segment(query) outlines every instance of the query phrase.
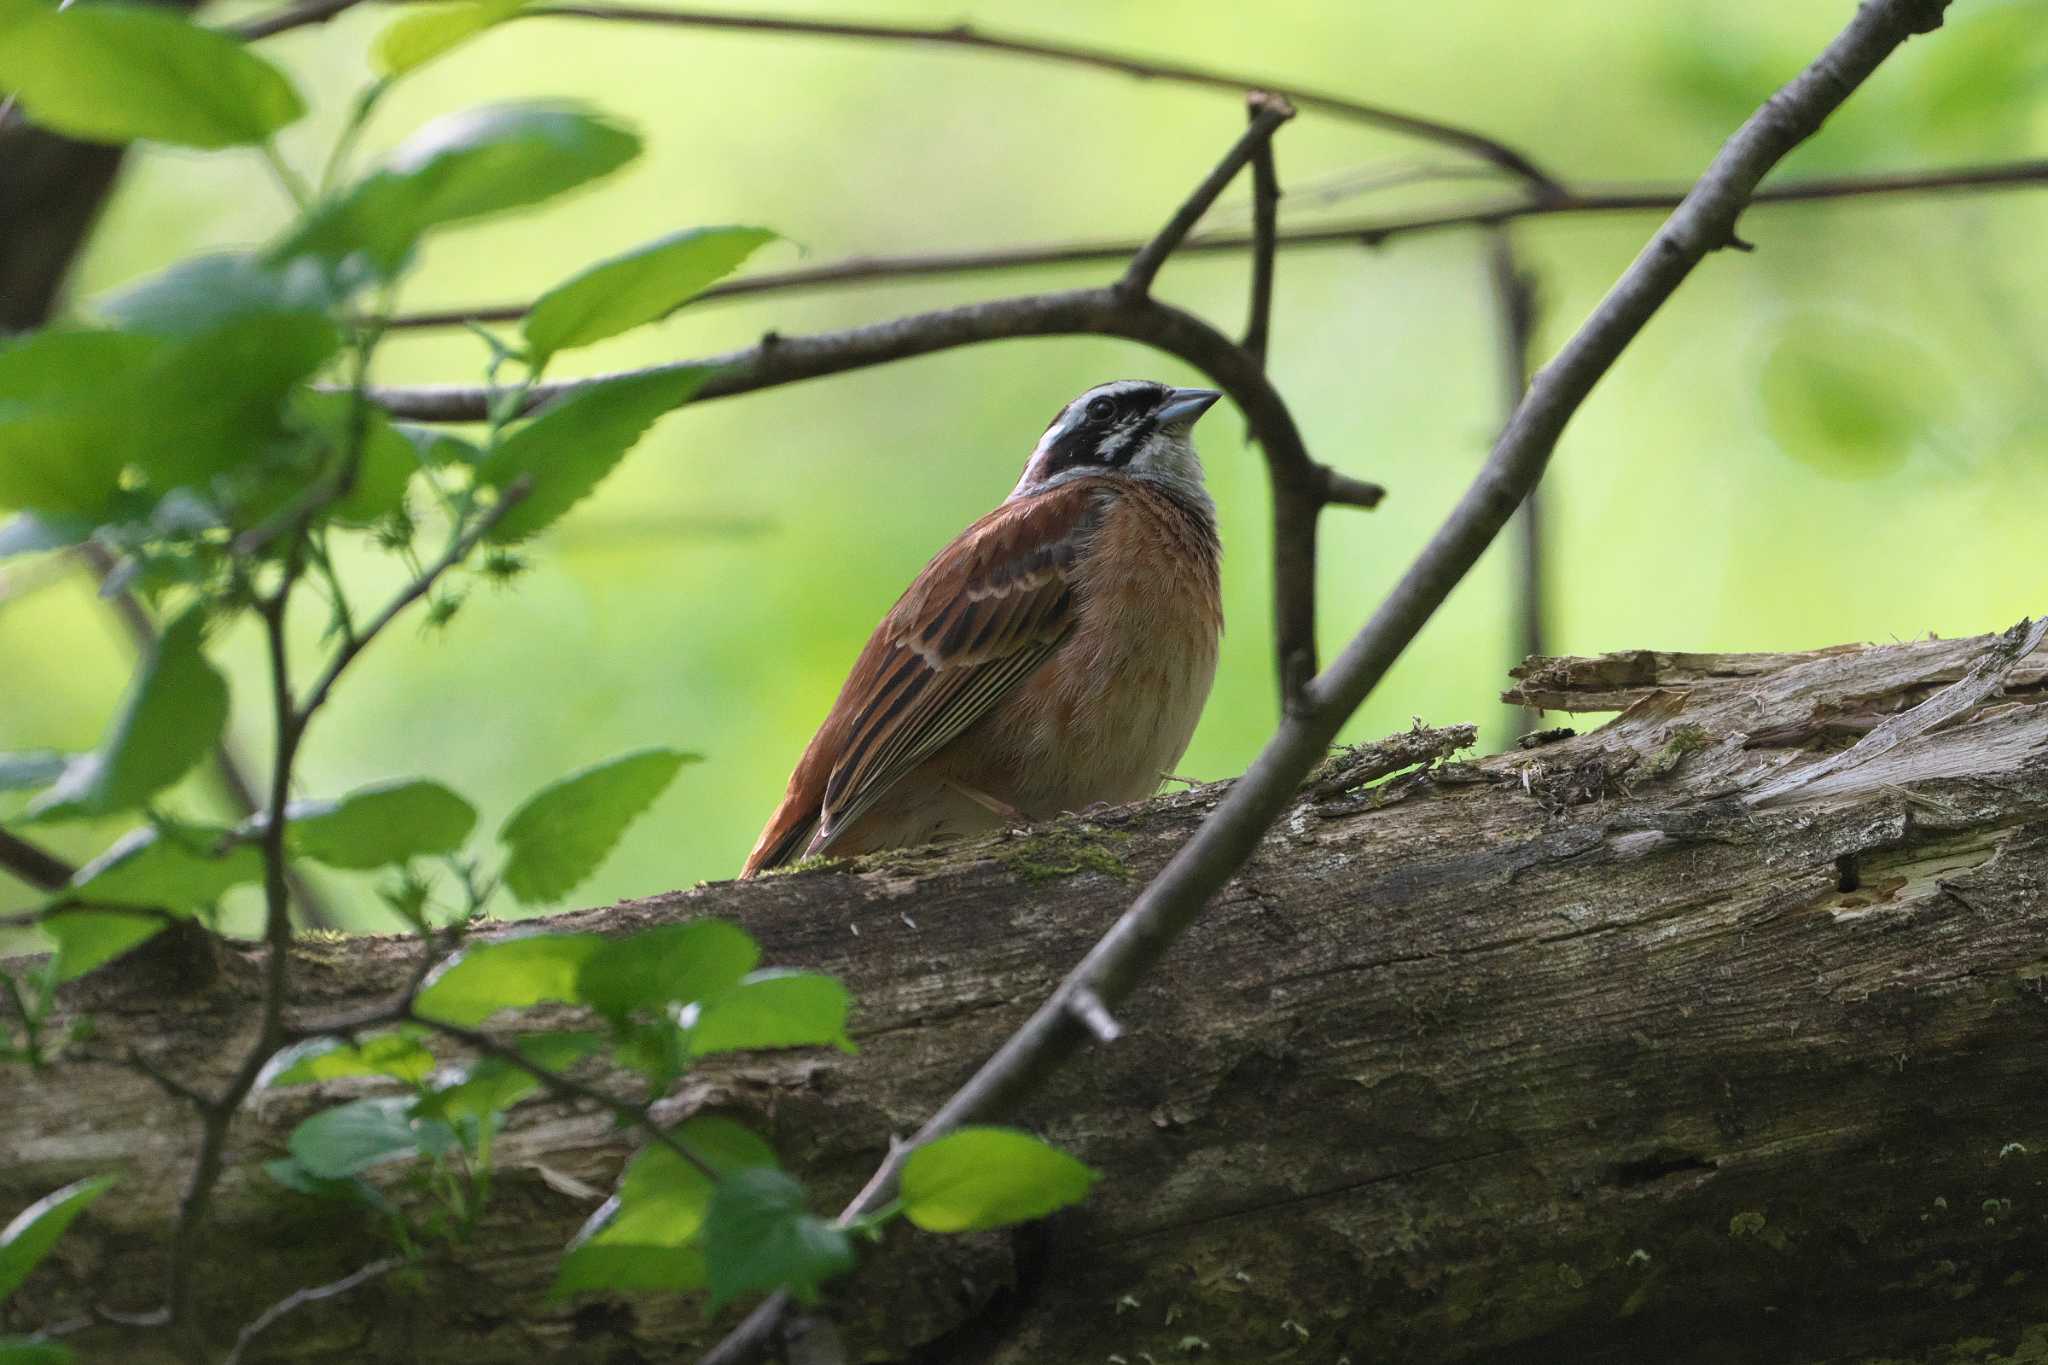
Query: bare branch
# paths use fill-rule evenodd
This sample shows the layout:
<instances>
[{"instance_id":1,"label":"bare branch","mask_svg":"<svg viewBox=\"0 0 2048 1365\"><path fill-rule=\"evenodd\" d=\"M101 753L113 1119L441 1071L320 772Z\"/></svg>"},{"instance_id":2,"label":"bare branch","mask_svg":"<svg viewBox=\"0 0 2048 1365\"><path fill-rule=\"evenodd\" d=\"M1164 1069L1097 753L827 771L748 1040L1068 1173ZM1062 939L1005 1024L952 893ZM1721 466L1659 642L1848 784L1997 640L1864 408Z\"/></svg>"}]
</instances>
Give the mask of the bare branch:
<instances>
[{"instance_id":1,"label":"bare branch","mask_svg":"<svg viewBox=\"0 0 2048 1365\"><path fill-rule=\"evenodd\" d=\"M997 339L1028 336L1109 335L1140 341L1185 361L1205 374L1243 410L1266 458L1274 491L1276 646L1284 674L1304 681L1314 670L1288 660L1314 660L1314 515L1338 487L1349 505L1372 506L1384 490L1352 479L1333 482L1331 472L1310 457L1287 406L1264 372L1245 351L1201 319L1146 296L1134 297L1103 287L972 304L811 337L776 335L747 350L675 364L717 369L692 400L701 402ZM482 386L371 388L369 398L396 417L422 421L474 421L485 417L489 394ZM587 379L534 386L528 406L537 406L595 381Z\"/></svg>"},{"instance_id":2,"label":"bare branch","mask_svg":"<svg viewBox=\"0 0 2048 1365\"><path fill-rule=\"evenodd\" d=\"M1487 230L1488 275L1496 316L1503 411L1511 418L1527 390L1529 357L1532 347L1536 300L1533 280L1521 268L1509 228L1500 225ZM1543 562L1541 536L1544 495L1539 487L1532 487L1514 516L1516 551L1510 594L1516 605L1513 646L1515 661L1545 654ZM1531 728L1540 721L1540 710L1517 714L1510 708L1510 727Z\"/></svg>"},{"instance_id":3,"label":"bare branch","mask_svg":"<svg viewBox=\"0 0 2048 1365\"><path fill-rule=\"evenodd\" d=\"M1115 925L995 1055L884 1166L886 1176L841 1216L851 1220L885 1198L907 1152L966 1123L1009 1110L1087 1039L1072 1002L1086 991L1114 1010L1243 863L1286 806L1341 727L1492 541L1540 476L1565 424L1647 320L1707 254L1731 242L1737 220L1764 174L1805 138L1908 36L1938 27L1948 0L1866 0L1847 27L1806 70L1770 98L1724 146L1691 192L1554 361L1537 376L1475 481L1390 595L1325 674L1314 679L1246 773ZM772 1298L704 1361L727 1365L757 1359L782 1311Z\"/></svg>"},{"instance_id":4,"label":"bare branch","mask_svg":"<svg viewBox=\"0 0 2048 1365\"><path fill-rule=\"evenodd\" d=\"M607 1110L624 1125L642 1130L651 1141L669 1150L715 1184L720 1180L719 1173L704 1157L656 1121L645 1105L634 1104L536 1063L517 1050L480 1031L456 1025L413 1012L408 1005L401 1017L454 1039L480 1053L526 1073L560 1098L587 1101Z\"/></svg>"},{"instance_id":5,"label":"bare branch","mask_svg":"<svg viewBox=\"0 0 2048 1365\"><path fill-rule=\"evenodd\" d=\"M1249 128L1176 211L1163 228L1135 254L1117 288L1126 293L1142 295L1148 292L1160 268L1235 176L1263 148L1269 148L1271 138L1281 125L1294 116L1294 110L1282 99L1268 95L1255 99Z\"/></svg>"},{"instance_id":6,"label":"bare branch","mask_svg":"<svg viewBox=\"0 0 2048 1365\"><path fill-rule=\"evenodd\" d=\"M357 4L360 0L304 0L281 10L237 24L223 26L220 31L243 41L254 41L299 28L324 23Z\"/></svg>"},{"instance_id":7,"label":"bare branch","mask_svg":"<svg viewBox=\"0 0 2048 1365\"><path fill-rule=\"evenodd\" d=\"M1491 163L1525 181L1539 192L1555 191L1557 183L1525 155L1495 139L1466 128L1256 76L1214 70L1080 46L985 32L966 24L928 26L807 20L773 16L598 4L534 6L522 12L522 17L566 17L657 25L946 46L1023 56L1111 71L1135 77L1240 93L1252 89L1271 91L1298 106L1451 147Z\"/></svg>"},{"instance_id":8,"label":"bare branch","mask_svg":"<svg viewBox=\"0 0 2048 1365\"><path fill-rule=\"evenodd\" d=\"M99 543L88 540L83 547L83 557L101 583L101 594L122 622L138 654L145 658L153 654L159 644L156 624L134 593L112 579L117 566L115 558ZM237 817L257 816L261 806L228 737L224 733L213 748L214 765L222 788ZM309 928L332 928L339 922L302 874L288 870L286 883Z\"/></svg>"},{"instance_id":9,"label":"bare branch","mask_svg":"<svg viewBox=\"0 0 2048 1365\"><path fill-rule=\"evenodd\" d=\"M1253 226L1252 267L1247 326L1241 345L1261 366L1265 365L1269 337L1280 191L1274 150L1270 137L1255 146L1252 163L1253 193ZM1253 92L1247 99L1249 117L1256 120L1269 97L1262 92Z\"/></svg>"},{"instance_id":10,"label":"bare branch","mask_svg":"<svg viewBox=\"0 0 2048 1365\"><path fill-rule=\"evenodd\" d=\"M268 1308L241 1331L234 1346L223 1359L223 1365L238 1365L250 1344L263 1332L284 1316L307 1304L346 1294L404 1264L402 1258L388 1257L370 1263L343 1277L329 1283L299 1290Z\"/></svg>"},{"instance_id":11,"label":"bare branch","mask_svg":"<svg viewBox=\"0 0 2048 1365\"><path fill-rule=\"evenodd\" d=\"M839 287L927 277L1122 261L1145 245L1137 239L1052 244L1003 249L854 258L829 265L759 274L713 286L694 298L691 305L776 292ZM1683 186L1569 190L1560 197L1516 199L1277 232L1274 246L1281 249L1363 245L1376 247L1399 236L1489 226L1536 217L1671 211L1685 198ZM1756 192L1751 205L1809 204L1840 199L2035 188L2048 184L2048 158L1977 167L1794 180ZM529 305L507 304L430 311L391 317L380 325L400 329L447 327L469 323L518 322ZM1255 233L1210 233L1191 235L1177 248L1180 253L1235 253L1255 247Z\"/></svg>"},{"instance_id":12,"label":"bare branch","mask_svg":"<svg viewBox=\"0 0 2048 1365\"><path fill-rule=\"evenodd\" d=\"M0 828L0 867L31 887L45 891L55 891L66 885L77 870L73 866L38 846Z\"/></svg>"},{"instance_id":13,"label":"bare branch","mask_svg":"<svg viewBox=\"0 0 2048 1365\"><path fill-rule=\"evenodd\" d=\"M444 574L463 561L486 536L527 496L531 485L523 476L502 490L496 503L450 544L441 557L425 568L373 619L338 648L296 712L301 726L326 702L344 669L394 620L429 591Z\"/></svg>"}]
</instances>

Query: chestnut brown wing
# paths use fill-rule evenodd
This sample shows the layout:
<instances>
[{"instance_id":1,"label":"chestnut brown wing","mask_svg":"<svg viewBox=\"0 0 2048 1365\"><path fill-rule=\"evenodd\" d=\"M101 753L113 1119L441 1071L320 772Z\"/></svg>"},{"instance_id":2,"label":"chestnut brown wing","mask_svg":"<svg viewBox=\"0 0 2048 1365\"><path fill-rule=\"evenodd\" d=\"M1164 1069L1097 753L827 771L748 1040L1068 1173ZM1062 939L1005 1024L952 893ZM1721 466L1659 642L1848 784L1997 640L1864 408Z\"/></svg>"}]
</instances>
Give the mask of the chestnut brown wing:
<instances>
[{"instance_id":1,"label":"chestnut brown wing","mask_svg":"<svg viewBox=\"0 0 2048 1365\"><path fill-rule=\"evenodd\" d=\"M1005 504L978 521L930 562L881 623L859 657L830 714L791 777L787 792L748 860L746 874L825 850L901 778L973 724L1044 662L1072 627L1074 600L1071 570L1080 547L1097 522L1103 490L1097 481L1084 478L1034 497Z\"/></svg>"}]
</instances>

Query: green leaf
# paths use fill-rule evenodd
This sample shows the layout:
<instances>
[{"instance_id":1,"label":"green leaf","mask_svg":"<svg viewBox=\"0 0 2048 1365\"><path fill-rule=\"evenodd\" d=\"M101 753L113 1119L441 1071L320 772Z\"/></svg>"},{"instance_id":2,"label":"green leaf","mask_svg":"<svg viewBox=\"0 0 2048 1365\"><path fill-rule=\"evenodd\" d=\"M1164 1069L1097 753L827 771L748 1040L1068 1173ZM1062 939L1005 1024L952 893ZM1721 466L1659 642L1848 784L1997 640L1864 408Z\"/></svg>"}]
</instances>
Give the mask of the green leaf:
<instances>
[{"instance_id":1,"label":"green leaf","mask_svg":"<svg viewBox=\"0 0 2048 1365\"><path fill-rule=\"evenodd\" d=\"M338 1038L312 1038L276 1053L260 1072L256 1088L300 1085L348 1077L385 1076L410 1083L423 1082L432 1074L437 1063L433 1053L416 1037L404 1031L379 1034L354 1044Z\"/></svg>"},{"instance_id":2,"label":"green leaf","mask_svg":"<svg viewBox=\"0 0 2048 1365\"><path fill-rule=\"evenodd\" d=\"M325 453L323 468L336 478L352 442L359 441L359 455L353 483L330 507L329 516L345 526L369 525L403 507L411 479L421 469L421 457L414 444L381 410L366 402L358 413L353 393L302 389L292 396L291 418L295 428L316 434ZM360 436L353 430L360 422Z\"/></svg>"},{"instance_id":3,"label":"green leaf","mask_svg":"<svg viewBox=\"0 0 2048 1365\"><path fill-rule=\"evenodd\" d=\"M287 404L301 382L318 369L340 348L340 333L329 317L315 311L246 314L174 342L115 397L125 418L130 461L158 492L179 486L204 487L213 477L258 461L287 430Z\"/></svg>"},{"instance_id":4,"label":"green leaf","mask_svg":"<svg viewBox=\"0 0 2048 1365\"><path fill-rule=\"evenodd\" d=\"M136 808L178 779L214 747L228 716L228 691L225 679L203 656L201 644L205 607L194 605L165 628L151 657L143 664L115 722L98 749L73 761L58 782L29 808L32 819L53 820L96 817Z\"/></svg>"},{"instance_id":5,"label":"green leaf","mask_svg":"<svg viewBox=\"0 0 2048 1365\"><path fill-rule=\"evenodd\" d=\"M537 299L522 324L532 362L538 368L557 351L592 344L663 317L736 268L756 249L778 235L759 227L716 227L681 231L587 268Z\"/></svg>"},{"instance_id":6,"label":"green leaf","mask_svg":"<svg viewBox=\"0 0 2048 1365\"><path fill-rule=\"evenodd\" d=\"M391 1096L361 1099L316 1114L298 1124L286 1143L292 1156L311 1176L340 1180L380 1163L415 1155L431 1155L455 1145L453 1129L437 1120L414 1118L411 1098Z\"/></svg>"},{"instance_id":7,"label":"green leaf","mask_svg":"<svg viewBox=\"0 0 2048 1365\"><path fill-rule=\"evenodd\" d=\"M689 1031L690 1050L699 1056L726 1051L820 1045L830 1045L849 1053L857 1050L844 1031L850 1000L845 986L832 976L810 972L770 969L751 973L728 991L702 1003Z\"/></svg>"},{"instance_id":8,"label":"green leaf","mask_svg":"<svg viewBox=\"0 0 2048 1365\"><path fill-rule=\"evenodd\" d=\"M697 757L666 749L650 749L628 754L580 771L540 789L506 820L499 833L509 855L503 871L503 882L522 903L556 901L597 870L625 830L661 794L684 763L698 761Z\"/></svg>"},{"instance_id":9,"label":"green leaf","mask_svg":"<svg viewBox=\"0 0 2048 1365\"><path fill-rule=\"evenodd\" d=\"M406 424L395 424L395 430L413 446L419 462L430 468L439 469L454 465L473 467L482 460L482 452L478 447L444 429Z\"/></svg>"},{"instance_id":10,"label":"green leaf","mask_svg":"<svg viewBox=\"0 0 2048 1365\"><path fill-rule=\"evenodd\" d=\"M571 1244L551 1293L562 1295L588 1289L682 1290L699 1288L706 1282L702 1249L696 1242L711 1202L714 1184L693 1164L662 1144L650 1144L637 1153L622 1175L617 1193L588 1219ZM777 1165L773 1150L755 1134L731 1120L710 1115L693 1118L674 1130L675 1138L720 1175Z\"/></svg>"},{"instance_id":11,"label":"green leaf","mask_svg":"<svg viewBox=\"0 0 2048 1365\"><path fill-rule=\"evenodd\" d=\"M482 1023L500 1009L522 1007L545 1001L575 1002L576 982L582 964L606 942L600 935L585 933L534 933L472 944L434 970L416 997L415 1008L420 1015L466 1028Z\"/></svg>"},{"instance_id":12,"label":"green leaf","mask_svg":"<svg viewBox=\"0 0 2048 1365\"><path fill-rule=\"evenodd\" d=\"M450 1120L489 1121L543 1086L541 1081L526 1070L496 1058L485 1058L469 1068L464 1075L421 1099L416 1111L419 1115ZM515 1046L531 1063L557 1072L604 1045L600 1035L577 1032L532 1034L518 1039Z\"/></svg>"},{"instance_id":13,"label":"green leaf","mask_svg":"<svg viewBox=\"0 0 2048 1365\"><path fill-rule=\"evenodd\" d=\"M493 528L489 539L502 543L523 540L546 528L597 487L660 416L689 401L713 372L709 367L687 367L652 371L586 384L558 399L504 439L478 469L478 481L502 491L521 477L529 480L529 491Z\"/></svg>"},{"instance_id":14,"label":"green leaf","mask_svg":"<svg viewBox=\"0 0 2048 1365\"><path fill-rule=\"evenodd\" d=\"M94 310L122 331L173 337L201 335L229 322L262 315L322 313L342 302L326 274L313 262L303 260L274 265L255 253L217 253L189 258L99 301Z\"/></svg>"},{"instance_id":15,"label":"green leaf","mask_svg":"<svg viewBox=\"0 0 2048 1365\"><path fill-rule=\"evenodd\" d=\"M388 278L400 272L421 237L435 228L539 203L615 171L639 153L639 138L590 112L566 105L510 104L467 111L438 119L399 147L384 167L314 213L269 254L273 261L306 255L337 263L358 255L375 272Z\"/></svg>"},{"instance_id":16,"label":"green leaf","mask_svg":"<svg viewBox=\"0 0 2048 1365\"><path fill-rule=\"evenodd\" d=\"M68 756L52 751L45 750L8 753L0 753L0 791L17 790L33 790L47 785L61 775L71 760Z\"/></svg>"},{"instance_id":17,"label":"green leaf","mask_svg":"<svg viewBox=\"0 0 2048 1365\"><path fill-rule=\"evenodd\" d=\"M64 900L82 900L97 904L125 904L187 912L213 904L231 887L261 880L264 867L259 849L235 838L233 831L213 827L168 825L135 829L77 872L64 893Z\"/></svg>"},{"instance_id":18,"label":"green leaf","mask_svg":"<svg viewBox=\"0 0 2048 1365\"><path fill-rule=\"evenodd\" d=\"M387 1199L359 1175L341 1179L331 1179L315 1175L293 1157L284 1157L265 1162L263 1169L272 1180L290 1190L317 1198L361 1203L380 1211L391 1212L392 1207Z\"/></svg>"},{"instance_id":19,"label":"green leaf","mask_svg":"<svg viewBox=\"0 0 2048 1365\"><path fill-rule=\"evenodd\" d=\"M115 1184L115 1176L96 1176L77 1181L43 1197L16 1216L0 1233L0 1303L4 1303L48 1253L77 1216Z\"/></svg>"},{"instance_id":20,"label":"green leaf","mask_svg":"<svg viewBox=\"0 0 2048 1365\"><path fill-rule=\"evenodd\" d=\"M420 778L376 784L356 790L336 802L295 804L288 811L287 837L294 853L336 868L366 870L404 862L411 858L456 852L472 830L478 813L470 803L440 783Z\"/></svg>"},{"instance_id":21,"label":"green leaf","mask_svg":"<svg viewBox=\"0 0 2048 1365\"><path fill-rule=\"evenodd\" d=\"M620 1018L633 1010L701 1000L728 990L759 963L759 947L745 931L723 920L707 919L646 930L610 941L584 964L578 978L578 993L585 1002L611 1018Z\"/></svg>"},{"instance_id":22,"label":"green leaf","mask_svg":"<svg viewBox=\"0 0 2048 1365\"><path fill-rule=\"evenodd\" d=\"M557 1298L581 1292L628 1292L671 1293L698 1290L708 1282L703 1247L693 1244L677 1247L624 1244L591 1243L571 1248L565 1255L549 1294Z\"/></svg>"},{"instance_id":23,"label":"green leaf","mask_svg":"<svg viewBox=\"0 0 2048 1365\"><path fill-rule=\"evenodd\" d=\"M679 1246L697 1237L712 1198L713 1184L695 1165L665 1145L656 1143L643 1147L624 1170L617 1195L617 1205L585 1228L587 1235L600 1242ZM737 1122L713 1114L693 1118L672 1131L676 1140L721 1176L756 1168L775 1168L778 1164L774 1151L762 1138Z\"/></svg>"},{"instance_id":24,"label":"green leaf","mask_svg":"<svg viewBox=\"0 0 2048 1365\"><path fill-rule=\"evenodd\" d=\"M341 341L334 323L318 312L240 312L199 331L164 336L105 332L46 332L0 351L0 504L96 524L108 518L130 467L158 496L179 485L203 489L215 476L258 461L285 431L285 402L297 385L330 357Z\"/></svg>"},{"instance_id":25,"label":"green leaf","mask_svg":"<svg viewBox=\"0 0 2048 1365\"><path fill-rule=\"evenodd\" d=\"M41 331L11 344L0 344L0 506L29 509L46 516L90 521L97 525L117 491L127 452L122 411L108 400L167 347L157 338L96 331Z\"/></svg>"},{"instance_id":26,"label":"green leaf","mask_svg":"<svg viewBox=\"0 0 2048 1365\"><path fill-rule=\"evenodd\" d=\"M122 911L90 909L55 910L39 918L37 926L58 942L53 971L57 982L71 981L149 940L170 925L164 916Z\"/></svg>"},{"instance_id":27,"label":"green leaf","mask_svg":"<svg viewBox=\"0 0 2048 1365\"><path fill-rule=\"evenodd\" d=\"M71 1349L60 1342L21 1337L0 1337L0 1365L70 1365L76 1358Z\"/></svg>"},{"instance_id":28,"label":"green leaf","mask_svg":"<svg viewBox=\"0 0 2048 1365\"><path fill-rule=\"evenodd\" d=\"M851 1269L855 1258L847 1231L807 1211L802 1184L778 1169L752 1168L726 1175L717 1183L705 1219L703 1237L713 1310L745 1292L785 1289L801 1303L814 1302L820 1282Z\"/></svg>"},{"instance_id":29,"label":"green leaf","mask_svg":"<svg viewBox=\"0 0 2048 1365\"><path fill-rule=\"evenodd\" d=\"M439 5L402 17L385 28L372 44L372 65L381 75L396 76L409 72L459 46L515 14L526 0L468 0L464 3Z\"/></svg>"},{"instance_id":30,"label":"green leaf","mask_svg":"<svg viewBox=\"0 0 2048 1365\"><path fill-rule=\"evenodd\" d=\"M156 7L93 3L60 12L51 6L24 20L19 7L0 47L0 88L11 90L36 123L76 138L107 143L144 139L208 148L260 142L304 113L302 100L283 73L239 42Z\"/></svg>"},{"instance_id":31,"label":"green leaf","mask_svg":"<svg viewBox=\"0 0 2048 1365\"><path fill-rule=\"evenodd\" d=\"M916 1149L906 1161L901 1180L901 1198L909 1221L926 1231L948 1233L1000 1227L1036 1219L1083 1200L1100 1174L1056 1148L1024 1132L1002 1127L967 1127Z\"/></svg>"}]
</instances>

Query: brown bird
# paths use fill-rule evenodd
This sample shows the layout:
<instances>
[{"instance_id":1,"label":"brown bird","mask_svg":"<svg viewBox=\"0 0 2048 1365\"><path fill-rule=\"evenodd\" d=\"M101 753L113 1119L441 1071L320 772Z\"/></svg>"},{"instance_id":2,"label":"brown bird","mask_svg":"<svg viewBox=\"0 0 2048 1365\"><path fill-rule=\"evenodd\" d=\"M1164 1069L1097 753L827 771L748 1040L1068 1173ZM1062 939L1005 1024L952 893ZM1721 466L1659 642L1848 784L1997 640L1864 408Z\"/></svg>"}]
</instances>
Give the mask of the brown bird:
<instances>
[{"instance_id":1,"label":"brown bird","mask_svg":"<svg viewBox=\"0 0 2048 1365\"><path fill-rule=\"evenodd\" d=\"M867 642L745 865L743 876L818 854L844 855L913 844L1151 795L1189 742L1213 680L1222 621L1219 584L1220 543L1190 429L1220 394L1148 381L1119 381L1094 387L1065 406L1041 437L1010 497L934 556Z\"/></svg>"}]
</instances>

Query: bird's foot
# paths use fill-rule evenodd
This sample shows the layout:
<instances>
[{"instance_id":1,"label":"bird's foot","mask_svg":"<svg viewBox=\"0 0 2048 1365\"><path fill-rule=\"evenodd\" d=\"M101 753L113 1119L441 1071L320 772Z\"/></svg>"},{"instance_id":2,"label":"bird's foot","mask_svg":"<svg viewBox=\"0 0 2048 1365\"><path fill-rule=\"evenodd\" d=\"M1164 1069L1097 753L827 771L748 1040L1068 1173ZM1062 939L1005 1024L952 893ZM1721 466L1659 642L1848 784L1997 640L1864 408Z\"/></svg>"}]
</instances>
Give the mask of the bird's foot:
<instances>
[{"instance_id":1,"label":"bird's foot","mask_svg":"<svg viewBox=\"0 0 2048 1365\"><path fill-rule=\"evenodd\" d=\"M1031 822L1031 817L1016 807L994 796L953 779L946 779L946 785L961 795L1007 822L1013 824L1027 824Z\"/></svg>"}]
</instances>

